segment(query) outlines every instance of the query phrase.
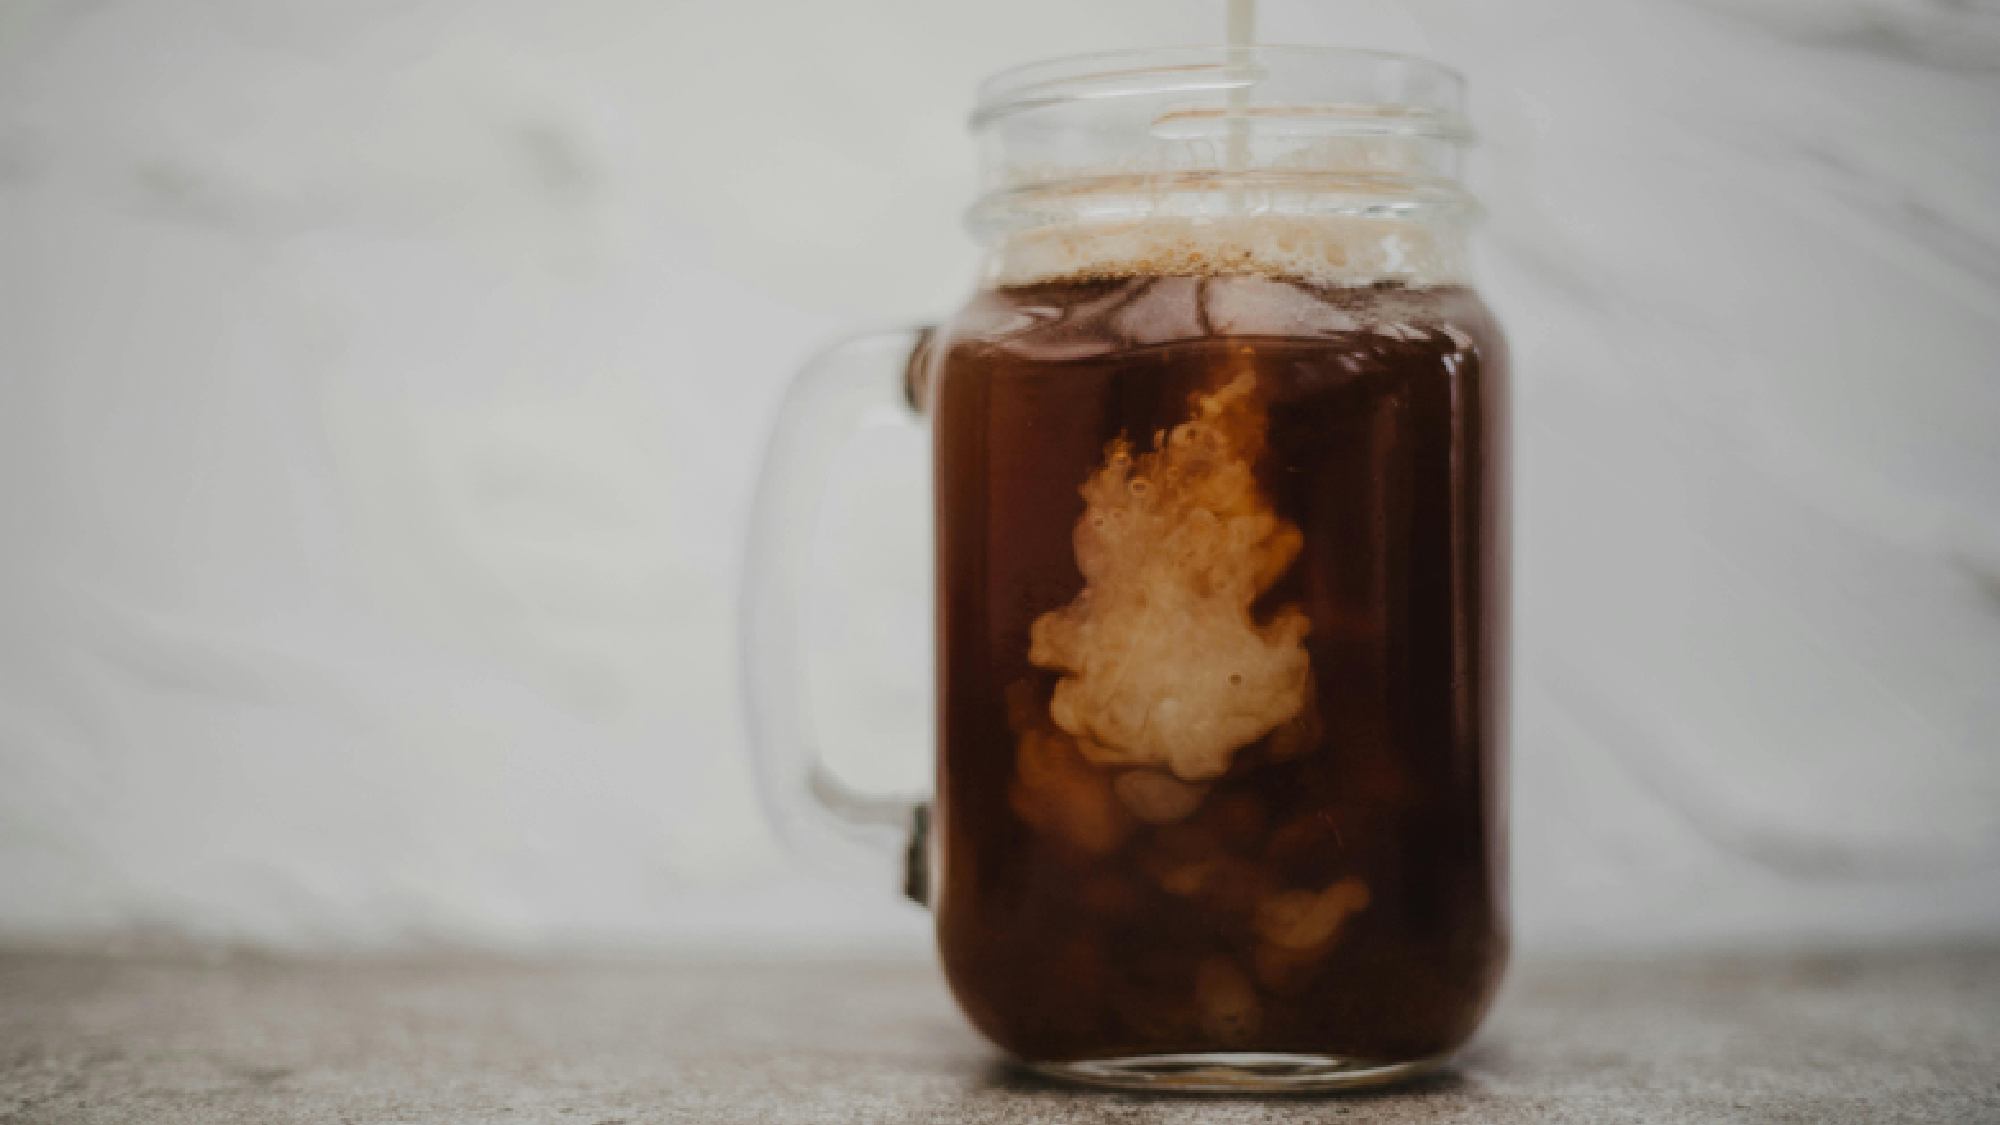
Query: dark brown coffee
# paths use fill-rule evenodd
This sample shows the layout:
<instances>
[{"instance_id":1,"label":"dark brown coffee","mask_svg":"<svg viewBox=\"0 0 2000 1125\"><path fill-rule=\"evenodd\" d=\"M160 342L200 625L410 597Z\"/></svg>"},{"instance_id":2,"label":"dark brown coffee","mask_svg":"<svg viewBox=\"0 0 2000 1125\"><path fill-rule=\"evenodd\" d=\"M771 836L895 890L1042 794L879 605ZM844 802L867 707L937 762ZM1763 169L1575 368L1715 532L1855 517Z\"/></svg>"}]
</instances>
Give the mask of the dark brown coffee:
<instances>
[{"instance_id":1,"label":"dark brown coffee","mask_svg":"<svg viewBox=\"0 0 2000 1125\"><path fill-rule=\"evenodd\" d=\"M1502 781L1506 663L1505 354L1486 307L1466 288L1330 287L1263 276L1137 276L1008 286L984 293L936 344L929 408L935 422L940 614L939 937L948 980L973 1023L1021 1059L1053 1061L1189 1052L1288 1052L1402 1063L1447 1053L1471 1034L1495 987L1506 954Z\"/></svg>"}]
</instances>

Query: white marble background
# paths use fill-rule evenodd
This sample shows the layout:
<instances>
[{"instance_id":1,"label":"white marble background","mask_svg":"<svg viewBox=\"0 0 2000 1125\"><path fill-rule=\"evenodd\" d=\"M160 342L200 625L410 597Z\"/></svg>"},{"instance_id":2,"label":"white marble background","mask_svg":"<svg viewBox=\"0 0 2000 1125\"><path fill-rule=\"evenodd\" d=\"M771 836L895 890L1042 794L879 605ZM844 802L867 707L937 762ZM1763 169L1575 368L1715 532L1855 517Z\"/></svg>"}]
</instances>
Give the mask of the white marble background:
<instances>
[{"instance_id":1,"label":"white marble background","mask_svg":"<svg viewBox=\"0 0 2000 1125\"><path fill-rule=\"evenodd\" d=\"M974 249L956 224L972 183L962 119L978 74L1041 54L1214 38L1219 1L682 3L641 0L0 0L0 938L196 936L288 947L923 941L923 920L881 888L821 883L790 868L759 820L734 696L733 578L758 446L787 370L831 332L947 311L970 283ZM1519 375L1520 663L1514 784L1518 923L1537 945L1928 938L2000 933L2000 7L1991 0L1412 0L1411 4L1268 2L1266 37L1420 49L1468 71L1484 136L1478 183L1491 209L1484 281L1515 336ZM825 589L850 593L814 627L818 708L856 777L918 778L927 720L921 441L886 428L848 459L824 533Z\"/></svg>"}]
</instances>

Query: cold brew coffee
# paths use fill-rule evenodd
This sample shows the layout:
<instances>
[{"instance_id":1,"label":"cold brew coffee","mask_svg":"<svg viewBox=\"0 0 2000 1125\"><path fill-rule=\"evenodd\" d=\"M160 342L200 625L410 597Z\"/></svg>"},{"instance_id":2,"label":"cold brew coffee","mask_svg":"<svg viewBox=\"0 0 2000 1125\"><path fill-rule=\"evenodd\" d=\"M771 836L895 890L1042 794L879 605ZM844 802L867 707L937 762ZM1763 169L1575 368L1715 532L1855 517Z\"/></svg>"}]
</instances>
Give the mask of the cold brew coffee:
<instances>
[{"instance_id":1,"label":"cold brew coffee","mask_svg":"<svg viewBox=\"0 0 2000 1125\"><path fill-rule=\"evenodd\" d=\"M1238 263L1155 255L994 284L937 341L929 372L936 463L939 599L938 929L948 980L970 1019L1000 1046L1031 1062L1215 1052L1281 1052L1398 1063L1441 1057L1472 1033L1496 984L1506 950L1501 774L1506 713L1505 356L1492 318L1469 288L1414 280L1349 284L1274 255Z\"/></svg>"}]
</instances>

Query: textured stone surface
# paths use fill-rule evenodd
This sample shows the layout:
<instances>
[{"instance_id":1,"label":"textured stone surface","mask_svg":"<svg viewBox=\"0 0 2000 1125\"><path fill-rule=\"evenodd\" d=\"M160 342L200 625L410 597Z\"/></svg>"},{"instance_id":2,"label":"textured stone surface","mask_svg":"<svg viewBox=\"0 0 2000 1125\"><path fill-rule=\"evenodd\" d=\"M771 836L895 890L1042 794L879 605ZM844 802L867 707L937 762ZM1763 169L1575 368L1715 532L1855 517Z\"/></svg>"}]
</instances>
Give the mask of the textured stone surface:
<instances>
[{"instance_id":1,"label":"textured stone surface","mask_svg":"<svg viewBox=\"0 0 2000 1125\"><path fill-rule=\"evenodd\" d=\"M1100 1094L1053 1088L1004 1066L960 1022L933 968L923 963L616 962L140 960L21 954L0 957L0 1123L546 1122L603 1125L679 1122L1557 1122L1658 1121L1887 1122L2000 1120L2000 951L1528 962L1515 975L1487 1031L1452 1071L1404 1093L1254 1100Z\"/></svg>"}]
</instances>

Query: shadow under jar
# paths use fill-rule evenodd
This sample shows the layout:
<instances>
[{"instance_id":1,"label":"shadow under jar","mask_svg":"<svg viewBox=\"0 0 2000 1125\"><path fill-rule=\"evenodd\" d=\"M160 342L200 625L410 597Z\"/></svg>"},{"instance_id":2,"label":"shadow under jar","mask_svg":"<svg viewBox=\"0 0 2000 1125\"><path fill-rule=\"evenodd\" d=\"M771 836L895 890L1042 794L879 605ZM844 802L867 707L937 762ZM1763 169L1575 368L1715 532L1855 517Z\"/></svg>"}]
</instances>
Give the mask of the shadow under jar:
<instances>
[{"instance_id":1,"label":"shadow under jar","mask_svg":"<svg viewBox=\"0 0 2000 1125\"><path fill-rule=\"evenodd\" d=\"M1452 72L1417 60L1352 52L1258 48L1081 60L1024 68L988 83L974 123L986 146L988 189L972 220L991 246L985 286L931 341L912 371L935 433L940 725L932 896L947 979L970 1021L1004 1050L1053 1075L1103 1084L1200 1088L1316 1088L1390 1080L1430 1067L1468 1039L1486 1009L1506 960L1503 781L1507 660L1506 359L1498 328L1464 275L1469 202L1458 185L1461 83Z\"/></svg>"}]
</instances>

